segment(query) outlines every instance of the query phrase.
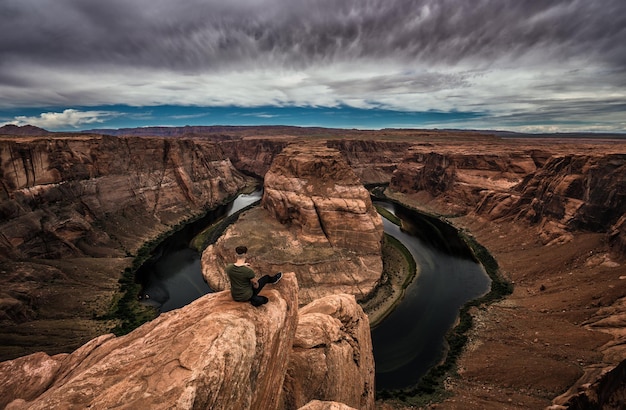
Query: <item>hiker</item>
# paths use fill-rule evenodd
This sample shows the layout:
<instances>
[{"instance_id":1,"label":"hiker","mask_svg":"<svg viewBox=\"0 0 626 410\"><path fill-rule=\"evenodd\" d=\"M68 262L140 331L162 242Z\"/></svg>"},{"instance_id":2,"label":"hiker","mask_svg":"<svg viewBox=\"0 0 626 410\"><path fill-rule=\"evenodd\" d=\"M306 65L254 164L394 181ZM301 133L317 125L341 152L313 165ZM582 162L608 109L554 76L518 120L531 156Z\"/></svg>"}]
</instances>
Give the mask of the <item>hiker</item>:
<instances>
[{"instance_id":1,"label":"hiker","mask_svg":"<svg viewBox=\"0 0 626 410\"><path fill-rule=\"evenodd\" d=\"M228 264L225 269L230 281L231 287L231 295L235 301L249 301L254 307L262 305L268 302L268 297L258 295L267 283L276 284L282 277L282 272L278 272L277 274L272 276L268 275L263 276L257 280L255 276L255 272L251 269L246 261L246 254L248 250L246 246L238 246L235 250L237 257L236 262Z\"/></svg>"}]
</instances>

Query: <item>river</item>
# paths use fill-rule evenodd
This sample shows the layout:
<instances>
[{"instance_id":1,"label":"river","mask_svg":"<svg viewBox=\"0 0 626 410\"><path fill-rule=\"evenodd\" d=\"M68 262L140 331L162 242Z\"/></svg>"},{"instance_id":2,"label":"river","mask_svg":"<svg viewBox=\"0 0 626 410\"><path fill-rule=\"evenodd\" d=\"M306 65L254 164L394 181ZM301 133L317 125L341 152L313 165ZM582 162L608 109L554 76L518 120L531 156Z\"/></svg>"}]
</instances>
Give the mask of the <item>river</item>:
<instances>
[{"instance_id":1,"label":"river","mask_svg":"<svg viewBox=\"0 0 626 410\"><path fill-rule=\"evenodd\" d=\"M376 390L408 387L414 385L432 367L445 357L445 334L453 326L461 307L467 302L488 292L491 281L482 267L470 257L471 253L461 242L453 229L445 224L439 224L434 221L418 221L419 214L390 202L376 201L377 205L382 206L404 220L404 230L383 218L385 232L395 237L403 243L414 257L419 268L419 275L409 286L402 301L390 315L372 331L372 338L376 368ZM249 195L241 195L232 203L217 210L205 220L195 224L203 226L181 231L166 240L156 251L157 256L144 264L137 274L143 286L144 301L156 307L162 312L182 307L201 296L211 292L201 274L200 255L188 246L190 240L203 227L220 218L232 215L260 199L261 190ZM429 226L427 230L418 229L425 225Z\"/></svg>"}]
</instances>

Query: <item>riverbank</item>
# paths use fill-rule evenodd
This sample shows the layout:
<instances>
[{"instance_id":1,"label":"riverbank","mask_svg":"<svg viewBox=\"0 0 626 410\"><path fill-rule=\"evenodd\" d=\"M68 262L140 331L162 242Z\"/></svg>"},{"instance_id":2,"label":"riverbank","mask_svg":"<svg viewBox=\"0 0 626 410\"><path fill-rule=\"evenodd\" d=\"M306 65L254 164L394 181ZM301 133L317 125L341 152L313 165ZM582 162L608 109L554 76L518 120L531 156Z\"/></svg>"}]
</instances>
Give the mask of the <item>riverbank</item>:
<instances>
[{"instance_id":1,"label":"riverbank","mask_svg":"<svg viewBox=\"0 0 626 410\"><path fill-rule=\"evenodd\" d=\"M369 319L371 328L376 327L388 315L393 311L396 306L402 299L404 295L406 287L416 278L419 273L419 269L409 252L398 240L389 235L385 235L383 243L382 253L383 263L383 273L379 283L371 294L366 298L359 302Z\"/></svg>"},{"instance_id":2,"label":"riverbank","mask_svg":"<svg viewBox=\"0 0 626 410\"><path fill-rule=\"evenodd\" d=\"M472 320L472 325L467 334L467 342L458 360L455 374L445 380L445 389L450 397L436 404L437 409L513 409L544 408L552 404L552 400L574 386L585 373L595 369L599 372L619 358L619 354L610 355L612 338L609 331L593 324L602 308L608 309L624 296L626 272L626 265L610 258L604 234L578 232L566 243L548 246L543 244L537 234L537 228L511 220L489 221L469 215L447 218L458 228L469 234L485 247L498 262L501 272L514 286L512 295L492 304L473 307L468 312ZM425 207L418 200L406 195L399 195L394 198L417 209ZM425 211L436 213L437 209L433 205ZM399 404L396 408L406 408Z\"/></svg>"}]
</instances>

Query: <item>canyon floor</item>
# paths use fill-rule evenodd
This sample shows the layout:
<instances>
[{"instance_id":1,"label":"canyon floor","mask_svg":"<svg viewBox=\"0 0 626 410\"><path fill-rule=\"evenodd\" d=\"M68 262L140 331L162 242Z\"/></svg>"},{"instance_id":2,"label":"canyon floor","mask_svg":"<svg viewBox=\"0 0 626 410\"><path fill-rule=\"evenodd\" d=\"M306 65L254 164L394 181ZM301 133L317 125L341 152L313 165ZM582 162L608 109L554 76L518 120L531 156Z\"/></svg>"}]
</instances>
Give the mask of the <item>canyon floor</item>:
<instances>
[{"instance_id":1,"label":"canyon floor","mask_svg":"<svg viewBox=\"0 0 626 410\"><path fill-rule=\"evenodd\" d=\"M467 216L449 219L452 224L472 235L493 254L499 264L501 273L515 285L513 294L501 301L473 311L474 325L470 335L470 341L459 363L458 375L449 379L446 388L452 397L430 407L444 409L538 409L550 406L554 398L564 393L579 380L586 370L599 372L605 362L610 362L611 341L610 328L592 329L600 308L610 306L626 295L626 264L609 258L605 234L579 233L568 243L546 246L539 239L536 227L525 226L514 221L484 221L474 217ZM400 195L402 202L430 212L436 211L413 197ZM381 408L408 408L401 403L384 404Z\"/></svg>"}]
</instances>

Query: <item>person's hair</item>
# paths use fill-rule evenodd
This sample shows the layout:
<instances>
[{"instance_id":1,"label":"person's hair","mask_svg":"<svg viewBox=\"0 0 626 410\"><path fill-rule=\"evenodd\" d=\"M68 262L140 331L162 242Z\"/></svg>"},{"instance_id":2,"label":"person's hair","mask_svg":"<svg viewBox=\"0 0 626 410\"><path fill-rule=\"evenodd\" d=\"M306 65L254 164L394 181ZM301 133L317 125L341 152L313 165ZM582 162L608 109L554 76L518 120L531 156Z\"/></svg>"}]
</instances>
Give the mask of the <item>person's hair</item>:
<instances>
[{"instance_id":1,"label":"person's hair","mask_svg":"<svg viewBox=\"0 0 626 410\"><path fill-rule=\"evenodd\" d=\"M235 250L235 251L238 255L242 255L247 253L247 249L248 250L246 246L237 246Z\"/></svg>"}]
</instances>

